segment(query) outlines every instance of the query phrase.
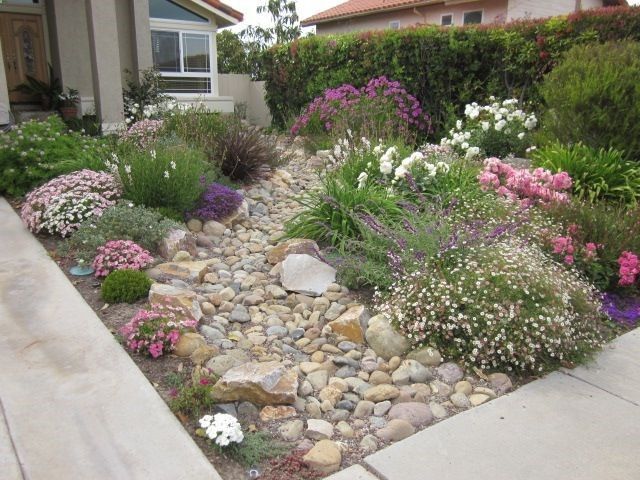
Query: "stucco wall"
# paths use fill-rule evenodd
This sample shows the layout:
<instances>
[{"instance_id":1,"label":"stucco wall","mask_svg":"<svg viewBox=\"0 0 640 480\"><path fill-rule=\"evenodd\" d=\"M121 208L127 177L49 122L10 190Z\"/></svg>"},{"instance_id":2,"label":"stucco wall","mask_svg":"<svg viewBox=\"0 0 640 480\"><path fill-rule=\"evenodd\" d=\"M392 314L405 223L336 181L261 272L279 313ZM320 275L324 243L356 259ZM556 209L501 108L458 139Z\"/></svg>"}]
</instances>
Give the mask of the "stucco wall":
<instances>
[{"instance_id":1,"label":"stucco wall","mask_svg":"<svg viewBox=\"0 0 640 480\"><path fill-rule=\"evenodd\" d=\"M576 0L509 0L508 11L508 20L527 18L547 17L567 14L575 11ZM582 8L587 9L591 8L602 7L603 3L602 0L582 0Z\"/></svg>"},{"instance_id":2,"label":"stucco wall","mask_svg":"<svg viewBox=\"0 0 640 480\"><path fill-rule=\"evenodd\" d=\"M247 110L247 120L252 124L265 127L271 125L271 116L265 100L265 82L252 82L249 75L233 74L219 74L219 80L220 95L233 97L234 104L246 104Z\"/></svg>"},{"instance_id":3,"label":"stucco wall","mask_svg":"<svg viewBox=\"0 0 640 480\"><path fill-rule=\"evenodd\" d=\"M320 35L329 34L337 34L355 31L385 29L389 28L389 22L400 21L400 28L421 24L440 24L442 15L453 14L453 25L462 25L464 12L479 10L483 10L483 23L489 23L502 20L506 12L508 0L485 0L452 5L439 4L393 11L361 17L356 17L341 21L318 24L316 32Z\"/></svg>"},{"instance_id":4,"label":"stucco wall","mask_svg":"<svg viewBox=\"0 0 640 480\"><path fill-rule=\"evenodd\" d=\"M130 4L131 0L116 0L117 29L118 31L118 41L120 57L120 63L122 71L123 85L128 77L124 73L125 69L133 72L135 70L134 59L136 48L133 42L133 36L131 8Z\"/></svg>"},{"instance_id":5,"label":"stucco wall","mask_svg":"<svg viewBox=\"0 0 640 480\"><path fill-rule=\"evenodd\" d=\"M91 64L85 6L84 0L52 0L47 3L47 14L50 27L50 37L52 54L54 58L54 64L64 86L77 89L81 97L90 98L94 97L93 88Z\"/></svg>"}]
</instances>

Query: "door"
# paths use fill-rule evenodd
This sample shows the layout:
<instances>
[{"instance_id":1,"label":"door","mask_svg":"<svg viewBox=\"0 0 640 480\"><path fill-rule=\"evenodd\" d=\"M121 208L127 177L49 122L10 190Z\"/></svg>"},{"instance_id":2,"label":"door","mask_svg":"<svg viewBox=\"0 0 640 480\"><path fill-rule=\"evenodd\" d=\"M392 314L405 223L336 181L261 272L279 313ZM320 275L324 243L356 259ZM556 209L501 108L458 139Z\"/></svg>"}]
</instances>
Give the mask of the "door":
<instances>
[{"instance_id":1,"label":"door","mask_svg":"<svg viewBox=\"0 0 640 480\"><path fill-rule=\"evenodd\" d=\"M0 32L5 69L10 100L11 103L40 102L40 97L13 91L15 87L26 81L28 75L42 81L48 82L48 72L44 44L44 36L41 15L0 13Z\"/></svg>"}]
</instances>

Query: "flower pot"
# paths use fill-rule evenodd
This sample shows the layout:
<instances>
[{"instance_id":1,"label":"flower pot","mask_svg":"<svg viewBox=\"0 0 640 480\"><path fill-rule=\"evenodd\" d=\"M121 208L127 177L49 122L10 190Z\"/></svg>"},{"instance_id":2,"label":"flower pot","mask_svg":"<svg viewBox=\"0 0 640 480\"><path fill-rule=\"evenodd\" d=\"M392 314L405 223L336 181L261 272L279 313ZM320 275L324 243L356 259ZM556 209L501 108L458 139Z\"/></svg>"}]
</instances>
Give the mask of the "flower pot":
<instances>
[{"instance_id":1,"label":"flower pot","mask_svg":"<svg viewBox=\"0 0 640 480\"><path fill-rule=\"evenodd\" d=\"M64 120L70 120L77 117L78 110L76 106L63 106L65 107L60 107L60 111Z\"/></svg>"}]
</instances>

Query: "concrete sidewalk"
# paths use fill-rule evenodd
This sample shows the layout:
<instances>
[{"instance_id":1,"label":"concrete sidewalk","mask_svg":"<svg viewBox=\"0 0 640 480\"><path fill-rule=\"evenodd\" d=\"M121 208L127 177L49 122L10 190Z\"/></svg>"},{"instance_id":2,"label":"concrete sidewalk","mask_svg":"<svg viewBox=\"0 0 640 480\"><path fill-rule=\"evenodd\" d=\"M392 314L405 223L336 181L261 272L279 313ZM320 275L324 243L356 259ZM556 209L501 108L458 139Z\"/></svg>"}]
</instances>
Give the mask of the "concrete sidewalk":
<instances>
[{"instance_id":1,"label":"concrete sidewalk","mask_svg":"<svg viewBox=\"0 0 640 480\"><path fill-rule=\"evenodd\" d=\"M37 241L25 230L17 216L4 199L0 198L0 476L3 480L26 479L32 480L91 479L219 480L220 477L141 372Z\"/></svg>"},{"instance_id":2,"label":"concrete sidewalk","mask_svg":"<svg viewBox=\"0 0 640 480\"><path fill-rule=\"evenodd\" d=\"M637 445L640 434L640 328L617 339L585 367L557 372L486 404L455 416L366 458L362 465L355 466L331 476L329 480L469 480L640 480L640 456Z\"/></svg>"}]
</instances>

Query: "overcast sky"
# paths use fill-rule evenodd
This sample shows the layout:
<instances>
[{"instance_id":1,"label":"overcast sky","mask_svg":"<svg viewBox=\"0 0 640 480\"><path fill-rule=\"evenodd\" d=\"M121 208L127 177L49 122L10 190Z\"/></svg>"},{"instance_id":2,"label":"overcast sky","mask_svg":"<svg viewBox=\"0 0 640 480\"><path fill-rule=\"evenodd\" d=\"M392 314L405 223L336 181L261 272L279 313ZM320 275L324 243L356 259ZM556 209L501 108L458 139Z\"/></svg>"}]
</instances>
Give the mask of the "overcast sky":
<instances>
[{"instance_id":1,"label":"overcast sky","mask_svg":"<svg viewBox=\"0 0 640 480\"><path fill-rule=\"evenodd\" d=\"M240 31L248 25L257 25L268 26L268 15L264 14L260 15L256 13L257 6L266 2L263 0L224 0L224 2L244 14L244 22L230 29L236 31ZM346 0L296 0L296 5L298 16L302 20L327 9L344 2ZM640 0L629 0L630 5L640 5Z\"/></svg>"}]
</instances>

